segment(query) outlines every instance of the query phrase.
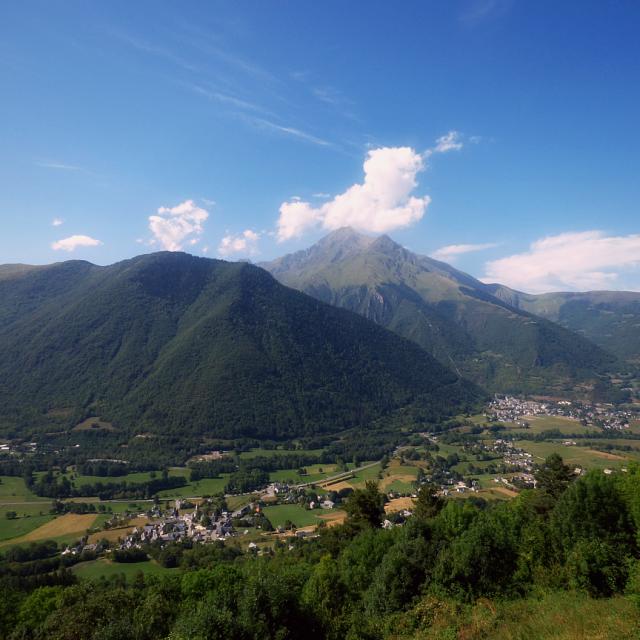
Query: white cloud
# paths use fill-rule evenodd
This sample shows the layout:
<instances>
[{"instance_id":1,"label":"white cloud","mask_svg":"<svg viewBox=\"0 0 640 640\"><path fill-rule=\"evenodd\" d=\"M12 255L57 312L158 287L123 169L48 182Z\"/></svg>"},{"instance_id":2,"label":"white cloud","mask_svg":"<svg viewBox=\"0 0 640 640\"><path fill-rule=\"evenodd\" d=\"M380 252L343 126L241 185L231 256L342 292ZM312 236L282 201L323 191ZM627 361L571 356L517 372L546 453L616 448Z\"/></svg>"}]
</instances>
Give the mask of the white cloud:
<instances>
[{"instance_id":1,"label":"white cloud","mask_svg":"<svg viewBox=\"0 0 640 640\"><path fill-rule=\"evenodd\" d=\"M65 222L60 218L56 217L51 221L52 226L56 227L60 226Z\"/></svg>"},{"instance_id":2,"label":"white cloud","mask_svg":"<svg viewBox=\"0 0 640 640\"><path fill-rule=\"evenodd\" d=\"M463 146L460 133L454 130L452 130L440 137L436 141L436 145L430 150L434 153L443 153L460 150Z\"/></svg>"},{"instance_id":3,"label":"white cloud","mask_svg":"<svg viewBox=\"0 0 640 640\"><path fill-rule=\"evenodd\" d=\"M187 200L173 207L160 207L157 211L157 215L149 216L149 227L154 237L152 243L158 243L165 249L171 251L180 251L187 242L191 243L202 234L204 222L208 219L209 213L204 209L195 205L194 200Z\"/></svg>"},{"instance_id":4,"label":"white cloud","mask_svg":"<svg viewBox=\"0 0 640 640\"><path fill-rule=\"evenodd\" d=\"M277 228L277 237L280 242L302 235L306 230L317 225L329 230L350 226L363 231L382 233L395 229L409 226L422 218L431 200L429 196L415 197L410 194L417 187L416 175L424 168L423 157L409 147L386 147L369 151L363 166L364 172L364 182L352 185L344 192L319 207L314 207L308 202L292 200L281 205Z\"/></svg>"},{"instance_id":5,"label":"white cloud","mask_svg":"<svg viewBox=\"0 0 640 640\"><path fill-rule=\"evenodd\" d=\"M73 252L77 247L89 247L101 245L103 242L85 235L74 235L69 237L68 237L52 243L51 246L53 250L61 250L69 252Z\"/></svg>"},{"instance_id":6,"label":"white cloud","mask_svg":"<svg viewBox=\"0 0 640 640\"><path fill-rule=\"evenodd\" d=\"M320 199L327 199L331 198L331 194L322 192L317 192L319 193L314 193L313 192L312 197Z\"/></svg>"},{"instance_id":7,"label":"white cloud","mask_svg":"<svg viewBox=\"0 0 640 640\"><path fill-rule=\"evenodd\" d=\"M248 229L237 235L229 234L222 238L218 248L219 255L226 256L236 253L242 253L252 255L257 254L257 244L261 234L249 229Z\"/></svg>"},{"instance_id":8,"label":"white cloud","mask_svg":"<svg viewBox=\"0 0 640 640\"><path fill-rule=\"evenodd\" d=\"M499 282L518 289L533 293L568 290L588 290L608 288L633 288L620 282L621 276L630 275L630 271L640 267L640 235L616 236L606 236L603 231L593 230L582 232L565 233L541 239L531 244L528 251L492 261L487 263L483 280L487 282Z\"/></svg>"},{"instance_id":9,"label":"white cloud","mask_svg":"<svg viewBox=\"0 0 640 640\"><path fill-rule=\"evenodd\" d=\"M496 247L497 243L480 243L476 244L459 244L444 246L435 251L430 257L447 262L453 262L458 256L463 254L485 250Z\"/></svg>"}]
</instances>

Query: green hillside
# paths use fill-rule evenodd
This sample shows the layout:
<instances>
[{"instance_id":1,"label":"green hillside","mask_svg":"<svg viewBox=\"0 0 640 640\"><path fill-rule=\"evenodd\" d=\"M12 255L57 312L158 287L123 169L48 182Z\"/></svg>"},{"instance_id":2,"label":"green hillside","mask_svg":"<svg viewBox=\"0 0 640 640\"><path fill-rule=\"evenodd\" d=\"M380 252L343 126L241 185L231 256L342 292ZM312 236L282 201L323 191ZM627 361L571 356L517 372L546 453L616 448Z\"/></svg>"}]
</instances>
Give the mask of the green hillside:
<instances>
[{"instance_id":1,"label":"green hillside","mask_svg":"<svg viewBox=\"0 0 640 640\"><path fill-rule=\"evenodd\" d=\"M243 263L229 263L177 253L160 253L138 257L103 268L76 260L36 269L18 269L0 279L0 420L3 434L24 435L25 429L47 431L47 415L70 416L68 421L96 415L113 424L117 432L229 437L292 437L368 425L408 405L418 406L429 417L458 409L477 397L477 390L411 343L350 312L337 309L285 287L262 269Z\"/></svg>"},{"instance_id":2,"label":"green hillside","mask_svg":"<svg viewBox=\"0 0 640 640\"><path fill-rule=\"evenodd\" d=\"M350 229L340 229L310 248L263 265L282 282L332 304L352 310L414 341L443 363L482 386L496 392L569 392L582 382L587 390L600 373L613 365L615 358L584 338L554 323L513 307L494 296L486 285L444 263L411 253L385 236L375 239L360 235Z\"/></svg>"},{"instance_id":3,"label":"green hillside","mask_svg":"<svg viewBox=\"0 0 640 640\"><path fill-rule=\"evenodd\" d=\"M584 336L620 358L635 364L640 364L640 293L623 291L563 292L535 295L522 293L500 285L491 285L494 294L516 307L556 322Z\"/></svg>"}]
</instances>

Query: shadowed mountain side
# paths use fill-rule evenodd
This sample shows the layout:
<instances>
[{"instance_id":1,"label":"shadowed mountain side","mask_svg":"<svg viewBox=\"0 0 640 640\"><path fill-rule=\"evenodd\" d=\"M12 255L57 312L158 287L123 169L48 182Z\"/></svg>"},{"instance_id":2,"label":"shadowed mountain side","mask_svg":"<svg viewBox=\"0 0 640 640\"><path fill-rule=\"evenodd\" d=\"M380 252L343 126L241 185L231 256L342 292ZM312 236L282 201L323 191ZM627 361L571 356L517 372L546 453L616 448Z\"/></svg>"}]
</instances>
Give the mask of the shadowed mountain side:
<instances>
[{"instance_id":1,"label":"shadowed mountain side","mask_svg":"<svg viewBox=\"0 0 640 640\"><path fill-rule=\"evenodd\" d=\"M350 312L330 306L284 286L259 267L194 257L183 253L160 253L142 256L103 268L76 260L20 273L0 280L0 406L4 431L19 431L20 416L29 414L32 425L43 411L67 407L107 418L126 430L220 436L291 437L367 425L410 405L423 417L431 418L463 409L479 397L479 391L410 342Z\"/></svg>"},{"instance_id":2,"label":"shadowed mountain side","mask_svg":"<svg viewBox=\"0 0 640 640\"><path fill-rule=\"evenodd\" d=\"M548 319L582 335L620 358L636 365L640 365L640 292L615 291L567 292L536 295L523 293L501 285L492 284L487 287L497 297L515 307Z\"/></svg>"}]
</instances>

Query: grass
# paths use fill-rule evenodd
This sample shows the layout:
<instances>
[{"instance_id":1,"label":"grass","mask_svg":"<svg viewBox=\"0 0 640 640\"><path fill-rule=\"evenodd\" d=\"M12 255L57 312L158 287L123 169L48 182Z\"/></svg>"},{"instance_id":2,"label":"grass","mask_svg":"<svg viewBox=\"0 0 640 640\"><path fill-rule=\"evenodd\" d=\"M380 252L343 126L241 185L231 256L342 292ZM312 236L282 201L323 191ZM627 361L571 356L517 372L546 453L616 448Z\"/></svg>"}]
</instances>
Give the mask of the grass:
<instances>
[{"instance_id":1,"label":"grass","mask_svg":"<svg viewBox=\"0 0 640 640\"><path fill-rule=\"evenodd\" d=\"M45 522L40 526L22 535L0 543L0 546L8 544L21 544L51 539L63 542L74 540L84 535L87 529L93 525L97 518L97 514L74 514L68 513Z\"/></svg>"},{"instance_id":2,"label":"grass","mask_svg":"<svg viewBox=\"0 0 640 640\"><path fill-rule=\"evenodd\" d=\"M42 526L54 518L54 515L48 515L23 516L9 521L2 513L0 523L0 541L11 540L25 535Z\"/></svg>"},{"instance_id":3,"label":"grass","mask_svg":"<svg viewBox=\"0 0 640 640\"><path fill-rule=\"evenodd\" d=\"M185 486L162 491L158 494L161 498L184 497L190 497L206 495L212 495L218 493L223 492L228 480L229 474L221 474L221 478L208 478L189 483Z\"/></svg>"},{"instance_id":4,"label":"grass","mask_svg":"<svg viewBox=\"0 0 640 640\"><path fill-rule=\"evenodd\" d=\"M79 487L85 485L99 482L107 484L118 483L125 481L133 483L141 483L149 481L151 479L150 474L152 472L137 472L121 476L91 476L79 474L66 474L70 480L74 479L75 484ZM156 472L156 477L159 477L159 472Z\"/></svg>"},{"instance_id":5,"label":"grass","mask_svg":"<svg viewBox=\"0 0 640 640\"><path fill-rule=\"evenodd\" d=\"M288 482L294 484L302 484L306 483L319 482L327 477L338 474L337 464L316 464L303 467L308 472L304 475L299 474L297 470L278 470L270 473L270 480L276 482Z\"/></svg>"},{"instance_id":6,"label":"grass","mask_svg":"<svg viewBox=\"0 0 640 640\"><path fill-rule=\"evenodd\" d=\"M328 513L328 511L322 510L307 510L299 504L281 504L264 507L264 514L270 521L274 527L282 526L288 520L298 527L303 527L312 525L316 525L320 522L319 515Z\"/></svg>"},{"instance_id":7,"label":"grass","mask_svg":"<svg viewBox=\"0 0 640 640\"><path fill-rule=\"evenodd\" d=\"M618 467L625 464L631 458L626 454L619 452L620 456L625 459L613 459L605 457L599 452L579 446L565 446L558 442L541 442L517 441L515 445L533 454L534 458L534 462L538 463L553 453L557 453L562 456L566 464L571 465L581 466L585 468L607 468Z\"/></svg>"},{"instance_id":8,"label":"grass","mask_svg":"<svg viewBox=\"0 0 640 640\"><path fill-rule=\"evenodd\" d=\"M241 453L239 457L242 459L249 459L257 457L272 457L280 455L289 455L293 454L302 455L312 455L319 456L323 453L324 449L304 450L267 449L256 448Z\"/></svg>"},{"instance_id":9,"label":"grass","mask_svg":"<svg viewBox=\"0 0 640 640\"><path fill-rule=\"evenodd\" d=\"M253 497L249 495L239 495L235 496L230 496L226 497L226 501L228 509L232 512L239 509L244 506L248 504L252 501Z\"/></svg>"},{"instance_id":10,"label":"grass","mask_svg":"<svg viewBox=\"0 0 640 640\"><path fill-rule=\"evenodd\" d=\"M377 480L380 472L382 468L380 464L378 463L366 469L357 472L349 482L354 488L359 488L363 486L367 480Z\"/></svg>"},{"instance_id":11,"label":"grass","mask_svg":"<svg viewBox=\"0 0 640 640\"><path fill-rule=\"evenodd\" d=\"M509 601L503 603L482 599L471 605L462 606L433 598L425 599L415 607L412 613L416 620L413 633L393 636L399 640L441 640L459 638L466 640L593 640L631 640L639 637L640 623L637 606L629 600L621 597L593 600L582 594L562 592L550 594L538 599L533 598Z\"/></svg>"},{"instance_id":12,"label":"grass","mask_svg":"<svg viewBox=\"0 0 640 640\"><path fill-rule=\"evenodd\" d=\"M149 561L137 563L115 563L105 559L99 559L92 561L80 563L72 568L73 573L80 578L91 580L99 579L101 577L109 577L115 575L123 574L129 579L133 579L140 571L146 575L168 575L173 573L177 573L180 569L169 569L165 568L153 561Z\"/></svg>"},{"instance_id":13,"label":"grass","mask_svg":"<svg viewBox=\"0 0 640 640\"><path fill-rule=\"evenodd\" d=\"M50 503L52 501L41 498L35 495L27 488L23 478L10 476L0 476L0 505L9 503L24 502L46 502Z\"/></svg>"},{"instance_id":14,"label":"grass","mask_svg":"<svg viewBox=\"0 0 640 640\"><path fill-rule=\"evenodd\" d=\"M412 483L400 480L395 480L390 483L385 485L384 490L387 493L391 492L400 493L410 493L415 491L414 485Z\"/></svg>"},{"instance_id":15,"label":"grass","mask_svg":"<svg viewBox=\"0 0 640 640\"><path fill-rule=\"evenodd\" d=\"M525 419L530 425L529 429L525 430L529 433L537 434L554 429L559 431L563 434L568 435L574 433L586 433L598 430L594 427L586 427L580 424L579 420L560 416L543 416L530 416ZM523 430L516 425L514 430Z\"/></svg>"}]
</instances>

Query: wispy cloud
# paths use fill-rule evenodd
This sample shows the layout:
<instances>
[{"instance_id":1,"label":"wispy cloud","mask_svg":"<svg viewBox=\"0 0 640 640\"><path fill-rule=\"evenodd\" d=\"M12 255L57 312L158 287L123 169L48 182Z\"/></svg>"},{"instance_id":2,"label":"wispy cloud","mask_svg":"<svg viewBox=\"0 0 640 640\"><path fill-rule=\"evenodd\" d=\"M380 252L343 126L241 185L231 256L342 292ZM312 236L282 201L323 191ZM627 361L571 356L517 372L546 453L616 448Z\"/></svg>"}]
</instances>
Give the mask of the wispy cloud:
<instances>
[{"instance_id":1,"label":"wispy cloud","mask_svg":"<svg viewBox=\"0 0 640 640\"><path fill-rule=\"evenodd\" d=\"M263 118L243 115L243 119L256 127L277 132L283 134L321 146L334 146L333 143L296 128L278 124Z\"/></svg>"},{"instance_id":2,"label":"wispy cloud","mask_svg":"<svg viewBox=\"0 0 640 640\"><path fill-rule=\"evenodd\" d=\"M110 36L116 39L132 48L149 55L165 59L186 70L193 72L198 71L198 67L172 51L168 48L151 43L141 38L120 31L112 30L108 32Z\"/></svg>"},{"instance_id":3,"label":"wispy cloud","mask_svg":"<svg viewBox=\"0 0 640 640\"><path fill-rule=\"evenodd\" d=\"M460 22L467 27L474 27L488 20L498 18L507 13L513 4L513 0L469 0L463 10L459 15Z\"/></svg>"},{"instance_id":4,"label":"wispy cloud","mask_svg":"<svg viewBox=\"0 0 640 640\"><path fill-rule=\"evenodd\" d=\"M469 253L481 251L497 247L498 243L479 243L475 244L458 244L443 246L430 255L433 258L447 262L453 262L458 256Z\"/></svg>"},{"instance_id":5,"label":"wispy cloud","mask_svg":"<svg viewBox=\"0 0 640 640\"><path fill-rule=\"evenodd\" d=\"M450 151L457 151L463 148L462 136L457 130L451 130L446 134L437 138L436 143L428 152L431 153L446 153Z\"/></svg>"},{"instance_id":6,"label":"wispy cloud","mask_svg":"<svg viewBox=\"0 0 640 640\"><path fill-rule=\"evenodd\" d=\"M79 166L59 162L37 161L35 164L40 167L50 169L65 171L79 171L86 172L86 170Z\"/></svg>"},{"instance_id":7,"label":"wispy cloud","mask_svg":"<svg viewBox=\"0 0 640 640\"><path fill-rule=\"evenodd\" d=\"M216 102L234 107L238 109L255 112L260 114L274 116L272 112L258 104L251 102L230 94L213 89L209 89L197 84L190 84L189 87L196 93Z\"/></svg>"},{"instance_id":8,"label":"wispy cloud","mask_svg":"<svg viewBox=\"0 0 640 640\"><path fill-rule=\"evenodd\" d=\"M160 45L121 31L109 31L110 35L131 48L151 56L167 60L189 72L188 76L177 80L178 84L207 99L229 108L223 115L234 117L258 130L274 132L320 146L337 148L334 144L320 136L307 132L306 127L292 126L287 120L298 120L281 111L280 106L287 112L297 108L285 95L290 86L268 70L215 41L216 37L197 26L185 24L164 38L170 42ZM324 88L318 90L317 97L327 102L335 102L339 100L338 92ZM275 110L245 96L259 95L267 101L279 102L279 108ZM234 81L224 80L225 73ZM176 46L180 47L181 54L175 52ZM195 57L197 64L190 62Z\"/></svg>"},{"instance_id":9,"label":"wispy cloud","mask_svg":"<svg viewBox=\"0 0 640 640\"><path fill-rule=\"evenodd\" d=\"M65 221L58 217L54 217L51 223L52 226L56 227L61 226L64 222Z\"/></svg>"}]
</instances>

